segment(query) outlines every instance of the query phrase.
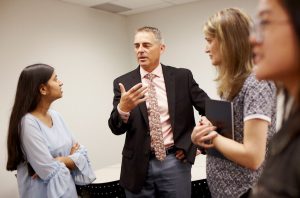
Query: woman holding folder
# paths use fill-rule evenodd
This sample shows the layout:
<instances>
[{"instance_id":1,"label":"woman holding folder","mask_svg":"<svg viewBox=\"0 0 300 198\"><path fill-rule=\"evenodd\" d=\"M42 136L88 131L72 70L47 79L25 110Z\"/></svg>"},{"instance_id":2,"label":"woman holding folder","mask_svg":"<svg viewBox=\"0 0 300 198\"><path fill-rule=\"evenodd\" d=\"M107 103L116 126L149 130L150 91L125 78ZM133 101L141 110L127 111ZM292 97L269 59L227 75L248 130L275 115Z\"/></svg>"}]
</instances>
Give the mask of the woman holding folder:
<instances>
[{"instance_id":1,"label":"woman holding folder","mask_svg":"<svg viewBox=\"0 0 300 198\"><path fill-rule=\"evenodd\" d=\"M217 69L218 75L216 80L218 84L218 93L222 99L233 103L234 119L234 139L227 138L216 132L216 127L211 125L210 121L204 117L193 130L192 137L193 143L205 149L214 149L213 155L208 151L207 158L207 180L212 197L237 197L244 193L256 183L262 171L265 157L268 150L268 142L275 132L276 102L276 89L273 83L265 81L258 81L253 73L253 69L251 47L249 40L251 19L239 9L230 8L219 11L214 15L205 23L204 30L205 37L207 44L205 52L208 53L212 63Z\"/></svg>"}]
</instances>

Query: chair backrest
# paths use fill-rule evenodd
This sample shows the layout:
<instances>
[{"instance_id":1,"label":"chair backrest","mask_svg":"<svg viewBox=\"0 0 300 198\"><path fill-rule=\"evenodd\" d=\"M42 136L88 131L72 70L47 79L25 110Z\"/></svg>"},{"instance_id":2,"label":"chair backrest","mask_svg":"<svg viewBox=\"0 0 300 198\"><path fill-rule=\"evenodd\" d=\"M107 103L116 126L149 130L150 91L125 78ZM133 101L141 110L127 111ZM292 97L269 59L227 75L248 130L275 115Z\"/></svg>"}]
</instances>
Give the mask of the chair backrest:
<instances>
[{"instance_id":1,"label":"chair backrest","mask_svg":"<svg viewBox=\"0 0 300 198\"><path fill-rule=\"evenodd\" d=\"M77 193L80 197L85 198L101 197L102 198L125 198L125 192L123 188L119 185L119 181L113 181L111 182L85 185L81 186L82 185L76 185Z\"/></svg>"},{"instance_id":2,"label":"chair backrest","mask_svg":"<svg viewBox=\"0 0 300 198\"><path fill-rule=\"evenodd\" d=\"M200 180L192 181L192 196L190 197L195 198L211 198L211 196L207 182L207 180L206 179L202 179Z\"/></svg>"},{"instance_id":3,"label":"chair backrest","mask_svg":"<svg viewBox=\"0 0 300 198\"><path fill-rule=\"evenodd\" d=\"M94 184L84 185L76 185L77 193L81 198L94 198L98 197L105 198L124 198L126 197L124 189L119 185L119 181L113 181L111 182ZM211 196L208 185L206 179L202 179L200 180L192 181L192 198L211 198Z\"/></svg>"}]
</instances>

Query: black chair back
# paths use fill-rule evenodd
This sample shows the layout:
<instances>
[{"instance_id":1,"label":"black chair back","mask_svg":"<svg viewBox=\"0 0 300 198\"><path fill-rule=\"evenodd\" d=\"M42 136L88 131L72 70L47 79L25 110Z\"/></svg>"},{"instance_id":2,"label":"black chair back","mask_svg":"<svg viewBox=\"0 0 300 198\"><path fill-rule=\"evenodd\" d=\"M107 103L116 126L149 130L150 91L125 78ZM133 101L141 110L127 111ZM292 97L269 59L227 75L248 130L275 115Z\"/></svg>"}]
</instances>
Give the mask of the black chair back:
<instances>
[{"instance_id":1,"label":"black chair back","mask_svg":"<svg viewBox=\"0 0 300 198\"><path fill-rule=\"evenodd\" d=\"M81 185L76 185L77 193L81 198L94 198L98 197L105 198L125 198L125 192L123 188L119 185L119 181L113 181L111 182L95 184L92 184L80 186Z\"/></svg>"},{"instance_id":2,"label":"black chair back","mask_svg":"<svg viewBox=\"0 0 300 198\"><path fill-rule=\"evenodd\" d=\"M190 197L195 198L211 198L211 196L207 182L207 180L206 179L202 179L200 180L192 181L192 196Z\"/></svg>"},{"instance_id":3,"label":"black chair back","mask_svg":"<svg viewBox=\"0 0 300 198\"><path fill-rule=\"evenodd\" d=\"M96 197L105 198L124 198L126 197L124 189L119 185L119 181L113 181L111 182L94 184L84 185L76 185L77 193L81 198L98 198ZM208 185L206 179L202 179L200 180L192 181L192 198L211 198L211 196Z\"/></svg>"}]
</instances>

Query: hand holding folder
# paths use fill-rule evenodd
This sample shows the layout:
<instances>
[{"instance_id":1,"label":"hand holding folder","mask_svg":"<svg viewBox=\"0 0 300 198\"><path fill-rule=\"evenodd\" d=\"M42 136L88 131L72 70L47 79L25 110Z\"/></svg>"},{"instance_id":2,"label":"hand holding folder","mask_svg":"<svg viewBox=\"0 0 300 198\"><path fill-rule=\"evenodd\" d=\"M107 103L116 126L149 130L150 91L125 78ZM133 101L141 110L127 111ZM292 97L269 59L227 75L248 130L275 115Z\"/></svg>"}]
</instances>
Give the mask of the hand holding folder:
<instances>
[{"instance_id":1,"label":"hand holding folder","mask_svg":"<svg viewBox=\"0 0 300 198\"><path fill-rule=\"evenodd\" d=\"M215 126L217 127L216 131L223 136L228 137L226 138L234 139L234 134L233 113L233 106L231 102L218 100L207 100L205 106L205 110L207 119Z\"/></svg>"},{"instance_id":2,"label":"hand holding folder","mask_svg":"<svg viewBox=\"0 0 300 198\"><path fill-rule=\"evenodd\" d=\"M217 127L216 131L221 135L227 138L233 139L234 141L234 125L233 110L233 106L232 102L217 100L207 100L206 102L205 109L207 119L215 126ZM212 155L221 158L225 158L220 152L213 148L210 148L206 150L207 155Z\"/></svg>"}]
</instances>

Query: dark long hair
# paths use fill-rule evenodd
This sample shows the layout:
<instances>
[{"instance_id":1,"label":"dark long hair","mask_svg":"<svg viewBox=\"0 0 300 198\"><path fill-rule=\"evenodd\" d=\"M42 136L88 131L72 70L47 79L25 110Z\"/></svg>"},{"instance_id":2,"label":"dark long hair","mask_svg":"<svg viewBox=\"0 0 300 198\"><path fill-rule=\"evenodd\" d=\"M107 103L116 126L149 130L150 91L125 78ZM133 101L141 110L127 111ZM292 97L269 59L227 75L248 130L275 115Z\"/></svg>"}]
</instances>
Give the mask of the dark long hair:
<instances>
[{"instance_id":1,"label":"dark long hair","mask_svg":"<svg viewBox=\"0 0 300 198\"><path fill-rule=\"evenodd\" d=\"M282 3L282 5L289 15L290 21L294 29L297 41L298 47L298 72L299 70L300 71L300 30L300 1L298 0L283 0ZM296 104L298 111L300 108L300 81L299 79L298 86L298 90L297 95L295 99ZM299 76L300 76L300 72L299 72Z\"/></svg>"},{"instance_id":2,"label":"dark long hair","mask_svg":"<svg viewBox=\"0 0 300 198\"><path fill-rule=\"evenodd\" d=\"M296 36L298 48L298 75L300 76L300 25L300 11L299 13L300 7L300 1L298 0L281 0L283 1L279 1L284 9L286 10L288 15L289 15L289 19L293 27ZM292 118L293 120L294 114L299 115L300 109L300 81L298 78L298 89L296 94L294 103L289 116L291 120ZM287 132L288 140L286 144L284 144L284 147L288 145L289 142L293 141L296 137L300 135L300 131L298 130L293 130L298 126L292 125L288 134ZM290 95L286 94L285 94L287 99ZM286 108L287 107L285 107L284 112Z\"/></svg>"},{"instance_id":3,"label":"dark long hair","mask_svg":"<svg viewBox=\"0 0 300 198\"><path fill-rule=\"evenodd\" d=\"M44 64L35 64L26 67L21 73L18 82L14 103L10 117L9 124L7 142L8 159L7 162L6 169L10 171L16 170L19 163L25 160L24 154L22 150L21 131L21 119L26 113L31 112L35 109L40 101L40 93L39 89L41 84L46 84L51 77L54 71L54 68L48 65Z\"/></svg>"}]
</instances>

